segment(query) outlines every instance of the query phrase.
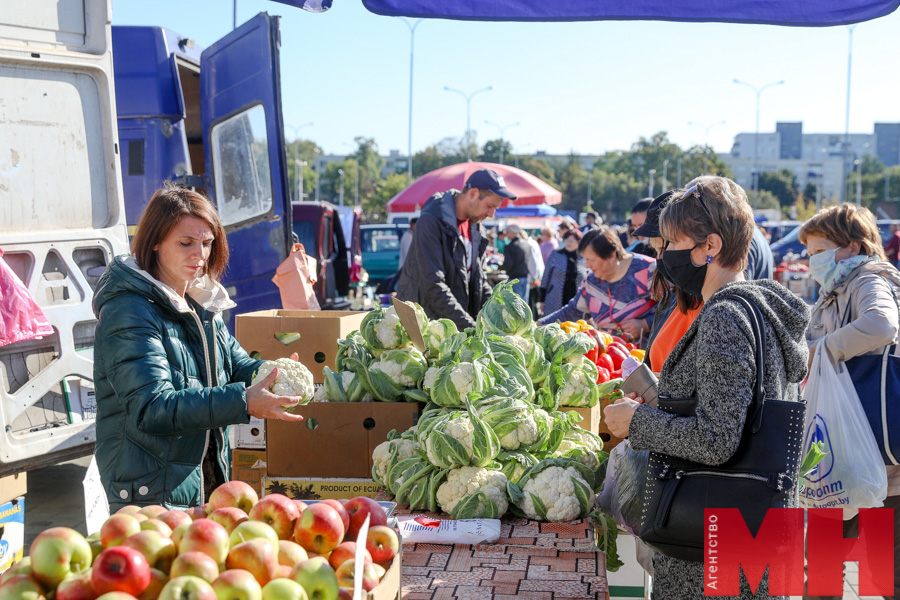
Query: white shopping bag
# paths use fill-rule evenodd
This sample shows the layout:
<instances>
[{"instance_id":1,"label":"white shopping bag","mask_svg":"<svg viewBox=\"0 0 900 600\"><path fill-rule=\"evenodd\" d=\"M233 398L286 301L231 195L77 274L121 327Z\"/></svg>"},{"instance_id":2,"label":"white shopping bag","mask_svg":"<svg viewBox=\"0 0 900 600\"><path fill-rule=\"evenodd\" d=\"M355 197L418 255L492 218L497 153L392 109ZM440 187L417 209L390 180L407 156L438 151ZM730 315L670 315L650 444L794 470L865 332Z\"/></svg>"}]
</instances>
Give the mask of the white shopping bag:
<instances>
[{"instance_id":1,"label":"white shopping bag","mask_svg":"<svg viewBox=\"0 0 900 600\"><path fill-rule=\"evenodd\" d=\"M883 461L852 381L843 362L835 366L821 341L816 347L807 383L803 395L808 404L803 447L805 456L814 442L824 442L825 458L803 479L800 491L800 506L806 508L832 508L853 509L881 507L887 491L887 478Z\"/></svg>"}]
</instances>

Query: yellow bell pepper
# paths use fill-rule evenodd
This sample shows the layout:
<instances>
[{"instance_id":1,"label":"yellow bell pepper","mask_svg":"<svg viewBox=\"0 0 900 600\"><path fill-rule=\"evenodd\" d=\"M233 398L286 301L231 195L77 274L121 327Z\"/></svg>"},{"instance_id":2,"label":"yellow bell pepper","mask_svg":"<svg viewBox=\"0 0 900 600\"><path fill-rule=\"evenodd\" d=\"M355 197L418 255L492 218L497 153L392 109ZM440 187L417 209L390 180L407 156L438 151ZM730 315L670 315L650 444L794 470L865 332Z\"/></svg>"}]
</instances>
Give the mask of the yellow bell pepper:
<instances>
[{"instance_id":1,"label":"yellow bell pepper","mask_svg":"<svg viewBox=\"0 0 900 600\"><path fill-rule=\"evenodd\" d=\"M630 354L634 357L639 361L643 361L645 356L646 352L647 351L639 349L635 349L630 351Z\"/></svg>"}]
</instances>

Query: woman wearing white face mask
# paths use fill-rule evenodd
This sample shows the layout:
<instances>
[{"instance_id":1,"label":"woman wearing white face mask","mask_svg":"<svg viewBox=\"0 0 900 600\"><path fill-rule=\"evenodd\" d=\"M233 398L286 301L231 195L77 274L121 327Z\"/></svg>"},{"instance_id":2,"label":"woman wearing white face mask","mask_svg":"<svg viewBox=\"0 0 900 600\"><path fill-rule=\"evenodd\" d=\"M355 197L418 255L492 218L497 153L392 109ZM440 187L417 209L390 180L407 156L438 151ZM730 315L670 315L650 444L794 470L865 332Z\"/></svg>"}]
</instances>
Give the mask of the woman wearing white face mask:
<instances>
[{"instance_id":1,"label":"woman wearing white face mask","mask_svg":"<svg viewBox=\"0 0 900 600\"><path fill-rule=\"evenodd\" d=\"M868 354L881 354L886 346L896 343L898 338L898 302L900 295L900 274L885 258L878 229L872 213L865 208L847 203L822 210L800 227L799 239L807 247L810 258L810 273L821 286L819 299L813 308L807 336L811 363L817 344L821 339L833 362L844 362L852 358ZM897 566L897 546L900 542L900 466L887 466L888 488L884 506L895 509L895 570ZM844 522L844 537L855 537L858 533L858 516ZM895 589L895 595L900 593L900 589Z\"/></svg>"}]
</instances>

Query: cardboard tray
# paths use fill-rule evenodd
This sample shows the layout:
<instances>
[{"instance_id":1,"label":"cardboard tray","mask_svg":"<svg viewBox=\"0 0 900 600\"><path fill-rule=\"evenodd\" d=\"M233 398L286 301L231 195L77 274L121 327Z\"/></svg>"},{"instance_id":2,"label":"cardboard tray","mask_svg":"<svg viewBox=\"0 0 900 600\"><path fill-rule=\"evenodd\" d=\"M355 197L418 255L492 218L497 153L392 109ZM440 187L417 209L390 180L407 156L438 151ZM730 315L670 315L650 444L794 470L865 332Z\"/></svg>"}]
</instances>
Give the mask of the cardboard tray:
<instances>
[{"instance_id":1,"label":"cardboard tray","mask_svg":"<svg viewBox=\"0 0 900 600\"><path fill-rule=\"evenodd\" d=\"M288 357L295 352L299 355L299 361L311 371L315 383L324 383L323 368L327 366L334 370L337 351L337 340L346 337L353 331L358 329L366 312L346 311L309 311L272 309L236 315L236 339L248 353L258 352L265 361ZM286 346L273 337L277 333L296 332L300 334L300 339Z\"/></svg>"},{"instance_id":2,"label":"cardboard tray","mask_svg":"<svg viewBox=\"0 0 900 600\"><path fill-rule=\"evenodd\" d=\"M369 479L371 475L373 449L387 439L387 434L392 430L405 431L416 423L424 405L420 403L392 403L376 402L354 403L317 403L303 405L299 411L304 417L304 421L297 423L268 419L266 426L267 470L270 477L339 478L356 478Z\"/></svg>"},{"instance_id":3,"label":"cardboard tray","mask_svg":"<svg viewBox=\"0 0 900 600\"><path fill-rule=\"evenodd\" d=\"M240 448L232 450L231 473L231 480L243 481L253 487L257 494L262 495L262 480L266 473L266 454L265 450L247 449ZM256 466L258 462L262 465L258 469Z\"/></svg>"},{"instance_id":4,"label":"cardboard tray","mask_svg":"<svg viewBox=\"0 0 900 600\"><path fill-rule=\"evenodd\" d=\"M264 475L262 479L262 495L279 493L294 499L306 501L327 499L348 500L358 496L364 496L375 499L383 490L382 486L367 478L315 478L293 477L279 477Z\"/></svg>"}]
</instances>

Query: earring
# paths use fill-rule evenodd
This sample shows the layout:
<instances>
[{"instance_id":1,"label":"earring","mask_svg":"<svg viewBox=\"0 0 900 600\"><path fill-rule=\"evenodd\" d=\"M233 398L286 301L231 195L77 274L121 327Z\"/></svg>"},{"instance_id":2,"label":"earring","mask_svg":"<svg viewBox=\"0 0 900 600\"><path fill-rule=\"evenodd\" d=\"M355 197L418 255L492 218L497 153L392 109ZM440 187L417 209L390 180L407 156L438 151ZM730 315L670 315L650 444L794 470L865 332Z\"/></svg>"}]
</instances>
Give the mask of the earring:
<instances>
[{"instance_id":1,"label":"earring","mask_svg":"<svg viewBox=\"0 0 900 600\"><path fill-rule=\"evenodd\" d=\"M706 258L706 264L711 264L713 261L714 257L710 255L707 255Z\"/></svg>"}]
</instances>

